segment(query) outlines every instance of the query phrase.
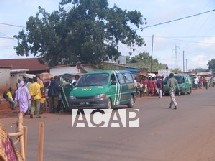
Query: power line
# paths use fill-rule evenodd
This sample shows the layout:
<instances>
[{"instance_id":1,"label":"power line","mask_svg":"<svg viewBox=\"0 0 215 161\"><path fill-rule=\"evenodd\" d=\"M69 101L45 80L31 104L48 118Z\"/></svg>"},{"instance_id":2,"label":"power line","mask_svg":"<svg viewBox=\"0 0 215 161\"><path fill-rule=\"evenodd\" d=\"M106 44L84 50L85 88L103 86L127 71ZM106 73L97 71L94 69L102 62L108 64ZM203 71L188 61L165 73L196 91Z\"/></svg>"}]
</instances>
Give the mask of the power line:
<instances>
[{"instance_id":1,"label":"power line","mask_svg":"<svg viewBox=\"0 0 215 161\"><path fill-rule=\"evenodd\" d=\"M21 26L7 23L0 23L0 25L3 25L13 27L25 28L25 26Z\"/></svg>"},{"instance_id":2,"label":"power line","mask_svg":"<svg viewBox=\"0 0 215 161\"><path fill-rule=\"evenodd\" d=\"M12 37L4 36L0 36L0 39L10 39L14 40L14 38Z\"/></svg>"},{"instance_id":3,"label":"power line","mask_svg":"<svg viewBox=\"0 0 215 161\"><path fill-rule=\"evenodd\" d=\"M165 38L171 38L169 39L174 38L189 38L187 39L192 38L198 38L211 37L211 38L215 37L215 36L162 36L156 35L156 37Z\"/></svg>"},{"instance_id":4,"label":"power line","mask_svg":"<svg viewBox=\"0 0 215 161\"><path fill-rule=\"evenodd\" d=\"M190 43L205 44L215 44L215 42L210 42L196 41L189 40L187 39L200 38L215 38L215 36L162 36L156 35L156 38L165 39L170 39L170 40L172 39L178 41L186 42ZM143 36L148 38L151 36Z\"/></svg>"},{"instance_id":5,"label":"power line","mask_svg":"<svg viewBox=\"0 0 215 161\"><path fill-rule=\"evenodd\" d=\"M152 25L151 25L141 28L141 30L148 28L149 28L161 25L171 23L177 21L179 21L190 18L202 15L202 14L206 14L212 12L214 12L215 10L214 8L213 10L211 10L203 12L188 16L179 18L172 20L164 22L159 23Z\"/></svg>"},{"instance_id":6,"label":"power line","mask_svg":"<svg viewBox=\"0 0 215 161\"><path fill-rule=\"evenodd\" d=\"M202 14L206 14L212 12L214 12L215 10L214 8L213 10L209 10L209 11L202 12L192 15L180 18L174 19L175 20L171 20L164 22L158 23L153 25L149 25L145 27L142 27L141 30L148 28L149 28L165 24L170 23L177 21L180 21L181 20L190 18L202 15ZM8 26L15 27L25 28L25 26L16 25L7 23L2 23L4 22L0 23L0 25L4 25Z\"/></svg>"}]
</instances>

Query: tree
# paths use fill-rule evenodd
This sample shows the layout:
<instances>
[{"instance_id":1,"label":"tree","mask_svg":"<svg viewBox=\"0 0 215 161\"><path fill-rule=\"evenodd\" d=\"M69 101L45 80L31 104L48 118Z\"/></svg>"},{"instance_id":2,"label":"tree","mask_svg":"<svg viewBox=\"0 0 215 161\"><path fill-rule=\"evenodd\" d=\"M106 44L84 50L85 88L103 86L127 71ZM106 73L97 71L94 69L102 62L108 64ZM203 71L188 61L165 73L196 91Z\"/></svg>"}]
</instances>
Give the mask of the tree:
<instances>
[{"instance_id":1,"label":"tree","mask_svg":"<svg viewBox=\"0 0 215 161\"><path fill-rule=\"evenodd\" d=\"M18 44L15 48L17 54L29 56L31 54L42 58L51 65L56 65L63 60L66 63L75 63L80 60L83 63L93 63L98 64L108 57L111 58L117 58L120 54L118 51L118 44L121 43L130 46L138 45L140 46L144 44L144 40L137 34L137 30L143 25L142 14L137 11L129 11L123 10L115 5L111 8L108 7L108 0L62 0L59 6L59 11L55 11L50 14L46 12L43 8L39 7L39 11L35 17L31 16L26 23L26 30L21 30L18 35L13 36L18 39ZM67 10L69 6L71 9Z\"/></svg>"},{"instance_id":2,"label":"tree","mask_svg":"<svg viewBox=\"0 0 215 161\"><path fill-rule=\"evenodd\" d=\"M211 69L214 74L215 70L215 59L210 59L212 60L208 61L208 68L210 71Z\"/></svg>"},{"instance_id":3,"label":"tree","mask_svg":"<svg viewBox=\"0 0 215 161\"><path fill-rule=\"evenodd\" d=\"M182 72L180 68L174 68L176 69L172 69L172 72L177 74Z\"/></svg>"},{"instance_id":4,"label":"tree","mask_svg":"<svg viewBox=\"0 0 215 161\"><path fill-rule=\"evenodd\" d=\"M154 72L159 70L160 69L166 68L166 65L164 64L159 63L159 61L158 60L153 58L148 52L143 52L133 57L130 58L132 59L127 59L128 61L126 62L131 63L130 65L133 67L142 68L147 68L148 70L148 72ZM132 63L135 63L135 66L133 66Z\"/></svg>"}]
</instances>

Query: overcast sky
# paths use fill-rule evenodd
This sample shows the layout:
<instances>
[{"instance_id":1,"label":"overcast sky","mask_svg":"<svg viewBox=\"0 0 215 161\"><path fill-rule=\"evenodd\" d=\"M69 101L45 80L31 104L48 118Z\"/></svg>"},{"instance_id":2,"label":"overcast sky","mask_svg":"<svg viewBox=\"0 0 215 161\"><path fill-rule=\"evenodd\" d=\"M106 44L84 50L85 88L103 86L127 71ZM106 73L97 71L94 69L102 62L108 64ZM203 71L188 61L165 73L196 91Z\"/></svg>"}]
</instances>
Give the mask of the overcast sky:
<instances>
[{"instance_id":1,"label":"overcast sky","mask_svg":"<svg viewBox=\"0 0 215 161\"><path fill-rule=\"evenodd\" d=\"M122 53L122 55L130 55L127 53L132 52L132 56L144 51L149 52L153 57L158 59L162 63L166 64L171 68L180 67L182 70L183 66L183 50L185 54L185 60L187 59L187 69L198 68L207 68L207 64L208 60L215 58L215 10L215 1L213 0L138 0L108 0L111 7L114 3L119 7L126 10L136 10L141 12L148 23L144 26L152 26L138 32L144 39L147 45L140 48L136 47L130 48L119 44L119 49ZM0 59L17 58L23 58L17 56L13 47L17 44L16 40L3 38L1 37L13 37L13 35L17 35L22 28L17 26L24 26L29 17L35 14L38 10L38 5L46 9L46 11L51 12L58 9L58 4L60 0L0 0L1 7L0 12ZM155 26L153 25L186 17L190 16L192 17ZM9 26L1 24L2 23L12 24L16 26ZM154 38L152 42L152 35L154 35ZM204 13L207 11L211 11L212 12ZM153 53L152 50L152 43L153 45ZM194 16L196 14L200 15Z\"/></svg>"}]
</instances>

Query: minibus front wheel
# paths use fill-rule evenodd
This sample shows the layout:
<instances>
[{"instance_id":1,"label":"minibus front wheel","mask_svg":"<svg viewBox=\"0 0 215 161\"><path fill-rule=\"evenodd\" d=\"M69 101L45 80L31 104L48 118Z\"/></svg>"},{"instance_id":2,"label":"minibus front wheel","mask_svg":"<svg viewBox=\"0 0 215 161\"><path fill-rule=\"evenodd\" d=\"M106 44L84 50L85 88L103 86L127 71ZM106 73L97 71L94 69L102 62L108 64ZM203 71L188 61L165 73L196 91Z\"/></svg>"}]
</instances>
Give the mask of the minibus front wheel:
<instances>
[{"instance_id":1,"label":"minibus front wheel","mask_svg":"<svg viewBox=\"0 0 215 161\"><path fill-rule=\"evenodd\" d=\"M107 106L108 109L112 109L112 101L109 97L108 101Z\"/></svg>"}]
</instances>

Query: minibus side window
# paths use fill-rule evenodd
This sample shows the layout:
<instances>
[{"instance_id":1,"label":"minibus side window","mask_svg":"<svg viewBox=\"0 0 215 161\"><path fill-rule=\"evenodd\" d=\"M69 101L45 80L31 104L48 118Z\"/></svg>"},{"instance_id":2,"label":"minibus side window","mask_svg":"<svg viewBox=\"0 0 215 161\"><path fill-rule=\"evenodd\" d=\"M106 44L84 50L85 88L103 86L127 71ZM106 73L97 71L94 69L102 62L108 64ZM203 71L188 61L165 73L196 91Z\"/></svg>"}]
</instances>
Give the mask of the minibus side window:
<instances>
[{"instance_id":1,"label":"minibus side window","mask_svg":"<svg viewBox=\"0 0 215 161\"><path fill-rule=\"evenodd\" d=\"M132 75L128 73L124 73L124 76L127 83L131 83L134 82Z\"/></svg>"},{"instance_id":2,"label":"minibus side window","mask_svg":"<svg viewBox=\"0 0 215 161\"><path fill-rule=\"evenodd\" d=\"M125 84L125 80L123 75L121 73L117 73L117 77L120 84Z\"/></svg>"},{"instance_id":3,"label":"minibus side window","mask_svg":"<svg viewBox=\"0 0 215 161\"><path fill-rule=\"evenodd\" d=\"M185 83L186 81L185 77L182 78L182 83Z\"/></svg>"},{"instance_id":4,"label":"minibus side window","mask_svg":"<svg viewBox=\"0 0 215 161\"><path fill-rule=\"evenodd\" d=\"M116 78L114 74L112 74L111 77L111 85L116 85Z\"/></svg>"}]
</instances>

